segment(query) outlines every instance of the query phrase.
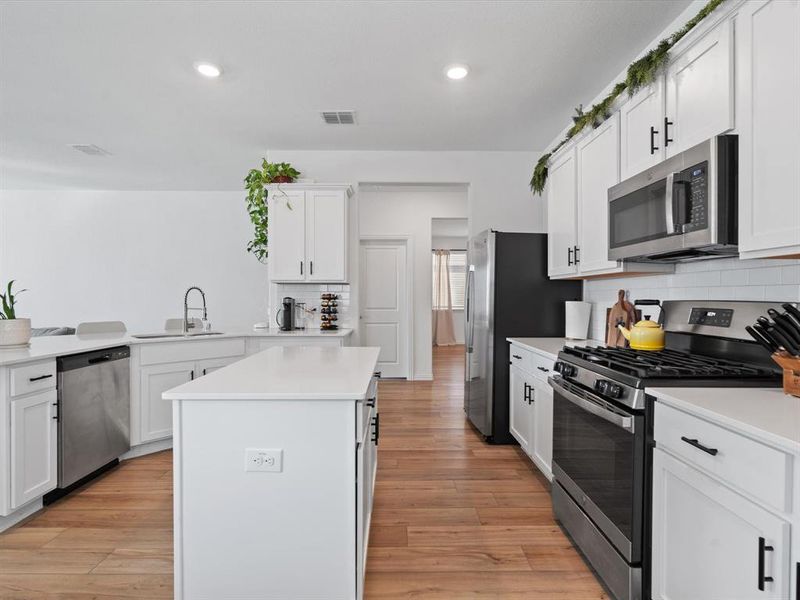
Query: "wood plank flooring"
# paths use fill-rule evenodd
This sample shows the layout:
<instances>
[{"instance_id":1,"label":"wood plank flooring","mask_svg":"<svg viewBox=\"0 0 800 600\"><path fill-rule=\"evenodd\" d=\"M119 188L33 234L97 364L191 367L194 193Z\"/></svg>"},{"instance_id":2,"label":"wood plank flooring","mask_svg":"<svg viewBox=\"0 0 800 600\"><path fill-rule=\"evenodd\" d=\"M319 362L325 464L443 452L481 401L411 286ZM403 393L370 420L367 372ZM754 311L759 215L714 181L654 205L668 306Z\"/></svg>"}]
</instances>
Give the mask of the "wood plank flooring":
<instances>
[{"instance_id":1,"label":"wood plank flooring","mask_svg":"<svg viewBox=\"0 0 800 600\"><path fill-rule=\"evenodd\" d=\"M462 412L463 347L434 348L434 382L381 381L380 388L381 432L378 476L365 591L367 600L388 599L465 600L469 599L604 600L608 597L552 519L547 482L516 447L486 445L466 423ZM48 507L24 523L0 535L0 599L84 599L139 598L172 598L172 496L171 452L164 452L126 462L72 495Z\"/></svg>"}]
</instances>

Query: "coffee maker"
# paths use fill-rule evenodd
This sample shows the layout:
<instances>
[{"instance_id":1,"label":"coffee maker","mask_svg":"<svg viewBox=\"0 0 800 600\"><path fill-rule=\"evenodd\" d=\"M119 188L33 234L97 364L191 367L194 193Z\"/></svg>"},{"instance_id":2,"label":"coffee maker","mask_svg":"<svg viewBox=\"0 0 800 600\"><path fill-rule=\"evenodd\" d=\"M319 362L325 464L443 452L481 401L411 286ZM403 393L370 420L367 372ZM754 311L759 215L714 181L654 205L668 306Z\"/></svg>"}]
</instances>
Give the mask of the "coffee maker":
<instances>
[{"instance_id":1,"label":"coffee maker","mask_svg":"<svg viewBox=\"0 0 800 600\"><path fill-rule=\"evenodd\" d=\"M298 318L302 313L302 308L305 303L297 303L295 299L291 297L284 297L282 301L282 307L278 312L276 316L277 323L281 331L291 331L305 328L301 325L298 325Z\"/></svg>"}]
</instances>

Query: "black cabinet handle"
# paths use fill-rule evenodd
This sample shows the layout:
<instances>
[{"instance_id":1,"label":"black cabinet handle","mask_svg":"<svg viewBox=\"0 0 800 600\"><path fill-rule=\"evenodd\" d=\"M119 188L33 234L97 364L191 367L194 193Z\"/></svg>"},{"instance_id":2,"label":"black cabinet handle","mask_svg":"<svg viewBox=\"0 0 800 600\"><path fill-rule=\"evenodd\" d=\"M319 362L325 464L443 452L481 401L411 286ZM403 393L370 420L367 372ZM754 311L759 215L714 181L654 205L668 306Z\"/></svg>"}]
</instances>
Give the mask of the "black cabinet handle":
<instances>
[{"instance_id":1,"label":"black cabinet handle","mask_svg":"<svg viewBox=\"0 0 800 600\"><path fill-rule=\"evenodd\" d=\"M313 275L313 261L314 260L310 261L310 274Z\"/></svg>"},{"instance_id":2,"label":"black cabinet handle","mask_svg":"<svg viewBox=\"0 0 800 600\"><path fill-rule=\"evenodd\" d=\"M718 449L712 448L707 447L699 443L698 439L692 439L682 436L681 440L694 447L710 455L715 456L718 454Z\"/></svg>"},{"instance_id":3,"label":"black cabinet handle","mask_svg":"<svg viewBox=\"0 0 800 600\"><path fill-rule=\"evenodd\" d=\"M650 129L650 155L654 155L659 148L655 145L655 137L658 133L658 130L651 126Z\"/></svg>"},{"instance_id":4,"label":"black cabinet handle","mask_svg":"<svg viewBox=\"0 0 800 600\"><path fill-rule=\"evenodd\" d=\"M669 137L669 132L668 130L669 126L675 124L667 118L668 117L664 117L664 137L665 149L669 144L669 143L675 141Z\"/></svg>"},{"instance_id":5,"label":"black cabinet handle","mask_svg":"<svg viewBox=\"0 0 800 600\"><path fill-rule=\"evenodd\" d=\"M572 248L568 248L568 266L572 266L573 264L572 254L573 250Z\"/></svg>"},{"instance_id":6,"label":"black cabinet handle","mask_svg":"<svg viewBox=\"0 0 800 600\"><path fill-rule=\"evenodd\" d=\"M195 374L194 370L191 370L190 373L190 380L193 380L195 378Z\"/></svg>"},{"instance_id":7,"label":"black cabinet handle","mask_svg":"<svg viewBox=\"0 0 800 600\"><path fill-rule=\"evenodd\" d=\"M380 371L376 371L373 373L373 377L380 379L382 376L382 372Z\"/></svg>"},{"instance_id":8,"label":"black cabinet handle","mask_svg":"<svg viewBox=\"0 0 800 600\"><path fill-rule=\"evenodd\" d=\"M540 366L538 366L537 369L544 372L549 372L550 370L544 367Z\"/></svg>"},{"instance_id":9,"label":"black cabinet handle","mask_svg":"<svg viewBox=\"0 0 800 600\"><path fill-rule=\"evenodd\" d=\"M300 264L300 274L302 275L304 274L303 267L303 262L301 259Z\"/></svg>"},{"instance_id":10,"label":"black cabinet handle","mask_svg":"<svg viewBox=\"0 0 800 600\"><path fill-rule=\"evenodd\" d=\"M379 428L380 430L379 421L379 413L373 417L373 436L372 440L377 447L379 439Z\"/></svg>"},{"instance_id":11,"label":"black cabinet handle","mask_svg":"<svg viewBox=\"0 0 800 600\"><path fill-rule=\"evenodd\" d=\"M511 356L516 359L521 360L522 358L521 356L514 354Z\"/></svg>"},{"instance_id":12,"label":"black cabinet handle","mask_svg":"<svg viewBox=\"0 0 800 600\"><path fill-rule=\"evenodd\" d=\"M773 582L774 578L765 575L765 552L770 551L774 551L774 547L766 545L765 538L759 536L758 543L758 589L761 591L765 591L765 582Z\"/></svg>"},{"instance_id":13,"label":"black cabinet handle","mask_svg":"<svg viewBox=\"0 0 800 600\"><path fill-rule=\"evenodd\" d=\"M205 376L207 374L207 370L205 367L202 371L203 376Z\"/></svg>"},{"instance_id":14,"label":"black cabinet handle","mask_svg":"<svg viewBox=\"0 0 800 600\"><path fill-rule=\"evenodd\" d=\"M374 398L371 398L366 401L366 405L369 407L375 407L376 403L376 398L372 397Z\"/></svg>"},{"instance_id":15,"label":"black cabinet handle","mask_svg":"<svg viewBox=\"0 0 800 600\"><path fill-rule=\"evenodd\" d=\"M45 374L47 375L43 375L29 378L29 382L34 382L46 379L53 377L53 374Z\"/></svg>"},{"instance_id":16,"label":"black cabinet handle","mask_svg":"<svg viewBox=\"0 0 800 600\"><path fill-rule=\"evenodd\" d=\"M56 407L56 414L51 418L54 420L58 421L59 419L58 403L52 403L52 406Z\"/></svg>"},{"instance_id":17,"label":"black cabinet handle","mask_svg":"<svg viewBox=\"0 0 800 600\"><path fill-rule=\"evenodd\" d=\"M796 562L796 576L795 580L796 586L796 600L800 600L800 562Z\"/></svg>"},{"instance_id":18,"label":"black cabinet handle","mask_svg":"<svg viewBox=\"0 0 800 600\"><path fill-rule=\"evenodd\" d=\"M574 246L574 264L577 265L580 263L579 252L580 252L580 248L576 246Z\"/></svg>"}]
</instances>

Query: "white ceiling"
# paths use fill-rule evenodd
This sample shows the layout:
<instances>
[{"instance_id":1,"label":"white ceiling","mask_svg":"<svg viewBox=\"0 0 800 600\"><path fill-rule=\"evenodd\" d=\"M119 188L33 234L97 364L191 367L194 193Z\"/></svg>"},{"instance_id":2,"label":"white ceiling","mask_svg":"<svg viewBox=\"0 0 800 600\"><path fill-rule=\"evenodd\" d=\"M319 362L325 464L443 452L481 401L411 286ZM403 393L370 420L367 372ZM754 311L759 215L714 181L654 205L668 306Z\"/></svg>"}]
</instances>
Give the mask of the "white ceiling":
<instances>
[{"instance_id":1,"label":"white ceiling","mask_svg":"<svg viewBox=\"0 0 800 600\"><path fill-rule=\"evenodd\" d=\"M689 4L689 0L517 1L244 2L234 1L89 2L0 1L0 188L71 187L118 189L237 189L247 169L268 149L499 150L542 150L567 123L575 105L593 98L630 60ZM325 126L317 112L324 109L356 109L357 126ZM219 81L200 78L191 67L198 59L219 63L225 71ZM444 79L443 67L450 62L466 62L473 70L467 79L456 83ZM74 143L97 144L113 155L90 158L68 147Z\"/></svg>"}]
</instances>

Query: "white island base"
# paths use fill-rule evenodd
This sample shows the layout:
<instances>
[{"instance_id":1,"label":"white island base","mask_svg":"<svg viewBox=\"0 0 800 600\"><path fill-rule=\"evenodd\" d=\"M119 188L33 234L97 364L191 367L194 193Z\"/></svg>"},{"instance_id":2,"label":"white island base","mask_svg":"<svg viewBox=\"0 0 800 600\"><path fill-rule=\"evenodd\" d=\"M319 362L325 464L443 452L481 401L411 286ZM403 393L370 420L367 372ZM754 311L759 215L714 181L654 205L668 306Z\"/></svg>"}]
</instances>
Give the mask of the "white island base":
<instances>
[{"instance_id":1,"label":"white island base","mask_svg":"<svg viewBox=\"0 0 800 600\"><path fill-rule=\"evenodd\" d=\"M378 421L376 384L373 378L378 348L289 347L271 349L164 393L164 400L173 400L174 454L175 598L191 600L231 598L242 599L354 599L363 597L363 578L377 456Z\"/></svg>"}]
</instances>

